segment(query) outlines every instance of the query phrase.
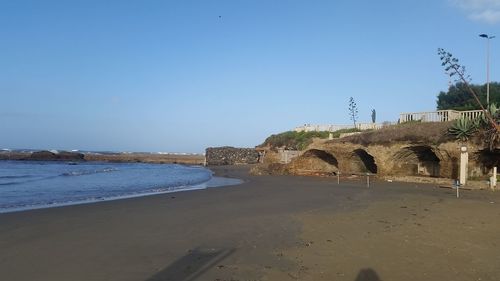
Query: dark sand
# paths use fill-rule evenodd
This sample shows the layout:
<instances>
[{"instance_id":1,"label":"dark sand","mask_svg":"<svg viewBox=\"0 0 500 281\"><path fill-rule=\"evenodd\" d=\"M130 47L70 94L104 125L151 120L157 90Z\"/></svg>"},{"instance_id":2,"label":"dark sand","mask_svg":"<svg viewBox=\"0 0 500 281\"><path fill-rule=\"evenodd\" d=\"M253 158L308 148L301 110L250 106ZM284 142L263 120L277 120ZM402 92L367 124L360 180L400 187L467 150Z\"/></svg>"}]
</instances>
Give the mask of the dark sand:
<instances>
[{"instance_id":1,"label":"dark sand","mask_svg":"<svg viewBox=\"0 0 500 281\"><path fill-rule=\"evenodd\" d=\"M297 177L247 176L248 167L215 167L217 174L243 178L248 182L238 186L224 187L81 205L29 211L0 215L0 280L87 280L173 280L177 281L200 280L345 280L356 281L399 280L500 280L500 193L487 191L464 191L460 199L456 198L453 190L423 185L377 182L369 189L360 182L352 181L337 185L336 179Z\"/></svg>"}]
</instances>

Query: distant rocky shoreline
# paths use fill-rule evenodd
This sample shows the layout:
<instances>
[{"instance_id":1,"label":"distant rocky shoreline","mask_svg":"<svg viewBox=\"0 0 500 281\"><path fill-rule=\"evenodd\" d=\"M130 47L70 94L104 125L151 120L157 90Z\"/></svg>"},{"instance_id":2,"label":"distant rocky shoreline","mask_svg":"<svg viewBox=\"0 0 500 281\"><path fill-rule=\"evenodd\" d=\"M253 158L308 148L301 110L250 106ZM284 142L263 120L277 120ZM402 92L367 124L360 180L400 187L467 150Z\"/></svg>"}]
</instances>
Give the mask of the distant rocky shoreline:
<instances>
[{"instance_id":1,"label":"distant rocky shoreline","mask_svg":"<svg viewBox=\"0 0 500 281\"><path fill-rule=\"evenodd\" d=\"M18 150L6 150L0 151L0 160L37 161L53 161L80 162L89 161L123 163L145 163L168 164L202 165L211 166L230 165L253 164L259 163L262 157L258 151L254 148L238 148L226 146L222 147L208 147L205 154L178 154L135 152L91 152L44 150L40 151Z\"/></svg>"},{"instance_id":2,"label":"distant rocky shoreline","mask_svg":"<svg viewBox=\"0 0 500 281\"><path fill-rule=\"evenodd\" d=\"M62 151L50 151L44 150L40 151L28 152L24 151L20 152L16 151L4 151L0 152L0 160L38 161L66 161L73 162L94 161L107 162L130 163L145 163L168 164L205 165L205 159L204 155L198 154L183 155L179 154L160 154L138 153L107 153L103 154L95 153L86 153Z\"/></svg>"}]
</instances>

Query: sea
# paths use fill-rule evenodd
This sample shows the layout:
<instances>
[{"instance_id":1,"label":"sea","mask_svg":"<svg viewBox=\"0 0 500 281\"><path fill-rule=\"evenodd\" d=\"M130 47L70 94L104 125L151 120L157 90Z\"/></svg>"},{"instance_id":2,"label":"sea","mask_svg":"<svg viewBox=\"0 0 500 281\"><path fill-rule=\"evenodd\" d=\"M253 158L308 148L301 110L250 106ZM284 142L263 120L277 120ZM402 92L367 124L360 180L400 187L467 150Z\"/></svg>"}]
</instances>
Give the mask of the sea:
<instances>
[{"instance_id":1,"label":"sea","mask_svg":"<svg viewBox=\"0 0 500 281\"><path fill-rule=\"evenodd\" d=\"M5 213L26 210L87 203L174 192L240 184L242 180L236 179L214 177L212 171L201 166L189 166L173 164L117 163L81 162L26 161L0 161L0 213Z\"/></svg>"}]
</instances>

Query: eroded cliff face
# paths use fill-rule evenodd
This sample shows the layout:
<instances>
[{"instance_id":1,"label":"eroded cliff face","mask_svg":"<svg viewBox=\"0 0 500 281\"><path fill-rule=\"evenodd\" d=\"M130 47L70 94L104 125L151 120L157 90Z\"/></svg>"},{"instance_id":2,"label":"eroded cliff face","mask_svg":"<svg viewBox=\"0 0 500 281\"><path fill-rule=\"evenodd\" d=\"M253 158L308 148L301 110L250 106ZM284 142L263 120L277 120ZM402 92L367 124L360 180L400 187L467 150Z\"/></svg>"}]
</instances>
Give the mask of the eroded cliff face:
<instances>
[{"instance_id":1,"label":"eroded cliff face","mask_svg":"<svg viewBox=\"0 0 500 281\"><path fill-rule=\"evenodd\" d=\"M460 146L455 142L447 142L436 144L405 142L393 142L389 144L362 145L338 140L331 141L323 140L316 140L296 158L287 163L268 165L268 173L273 173L299 175L335 175L339 172L344 175L351 174L364 174L368 173L384 178L397 177L401 178L406 177L443 179L448 182L459 177ZM500 166L500 149L489 151L479 146L472 144L468 144L469 158L469 177L476 178L485 178L490 172L493 166ZM271 159L280 159L272 153L267 153ZM256 168L262 172L265 167ZM265 163L273 163L273 161L265 161Z\"/></svg>"}]
</instances>

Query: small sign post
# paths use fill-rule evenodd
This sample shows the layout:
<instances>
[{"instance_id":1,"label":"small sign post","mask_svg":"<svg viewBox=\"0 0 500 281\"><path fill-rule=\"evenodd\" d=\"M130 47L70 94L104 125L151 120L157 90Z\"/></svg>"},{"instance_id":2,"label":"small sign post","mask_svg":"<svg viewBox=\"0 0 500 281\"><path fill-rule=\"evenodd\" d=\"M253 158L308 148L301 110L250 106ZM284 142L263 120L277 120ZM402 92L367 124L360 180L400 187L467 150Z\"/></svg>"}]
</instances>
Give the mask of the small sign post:
<instances>
[{"instance_id":1,"label":"small sign post","mask_svg":"<svg viewBox=\"0 0 500 281\"><path fill-rule=\"evenodd\" d=\"M460 181L458 180L454 180L454 185L456 189L456 195L458 199L459 197L459 193Z\"/></svg>"},{"instance_id":2,"label":"small sign post","mask_svg":"<svg viewBox=\"0 0 500 281\"><path fill-rule=\"evenodd\" d=\"M337 174L337 183L340 184L340 171L338 171Z\"/></svg>"},{"instance_id":3,"label":"small sign post","mask_svg":"<svg viewBox=\"0 0 500 281\"><path fill-rule=\"evenodd\" d=\"M490 178L490 186L491 190L493 190L494 191L497 184L497 167L493 167L493 173L491 177Z\"/></svg>"},{"instance_id":4,"label":"small sign post","mask_svg":"<svg viewBox=\"0 0 500 281\"><path fill-rule=\"evenodd\" d=\"M367 178L367 186L369 189L370 185L370 177L369 179L370 174L368 173L366 174Z\"/></svg>"}]
</instances>

